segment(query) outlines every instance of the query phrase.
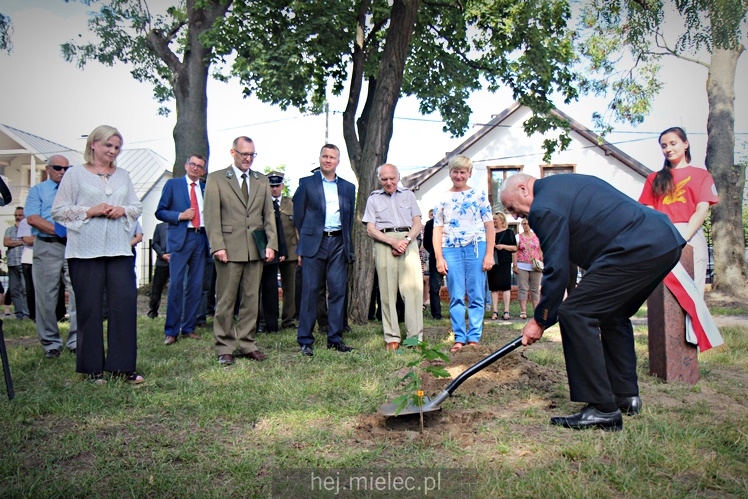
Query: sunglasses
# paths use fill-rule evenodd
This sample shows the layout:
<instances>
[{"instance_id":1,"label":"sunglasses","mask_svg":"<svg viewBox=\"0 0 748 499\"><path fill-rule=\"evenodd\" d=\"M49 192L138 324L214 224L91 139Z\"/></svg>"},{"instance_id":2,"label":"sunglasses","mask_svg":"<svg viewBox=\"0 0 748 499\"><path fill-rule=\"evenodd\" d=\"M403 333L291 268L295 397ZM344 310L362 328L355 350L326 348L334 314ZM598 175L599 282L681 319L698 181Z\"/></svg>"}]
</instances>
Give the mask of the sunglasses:
<instances>
[{"instance_id":1,"label":"sunglasses","mask_svg":"<svg viewBox=\"0 0 748 499\"><path fill-rule=\"evenodd\" d=\"M47 165L49 166L54 170L59 172L60 171L67 171L71 166L52 165Z\"/></svg>"}]
</instances>

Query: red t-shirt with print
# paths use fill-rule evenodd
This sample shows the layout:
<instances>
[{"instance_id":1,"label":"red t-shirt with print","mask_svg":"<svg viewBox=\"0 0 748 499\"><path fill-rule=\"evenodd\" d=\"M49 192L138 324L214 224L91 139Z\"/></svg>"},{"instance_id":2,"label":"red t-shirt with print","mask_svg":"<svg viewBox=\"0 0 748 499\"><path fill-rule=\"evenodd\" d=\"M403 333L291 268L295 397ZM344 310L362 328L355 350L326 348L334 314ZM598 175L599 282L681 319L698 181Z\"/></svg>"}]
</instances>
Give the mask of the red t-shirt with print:
<instances>
[{"instance_id":1,"label":"red t-shirt with print","mask_svg":"<svg viewBox=\"0 0 748 499\"><path fill-rule=\"evenodd\" d=\"M673 176L673 181L675 188L673 194L655 198L652 187L656 172L649 175L639 200L644 205L653 206L656 210L666 214L673 223L688 222L695 211L697 203L707 202L711 205L718 203L719 199L713 179L706 169L690 166L682 168L674 168L670 170Z\"/></svg>"}]
</instances>

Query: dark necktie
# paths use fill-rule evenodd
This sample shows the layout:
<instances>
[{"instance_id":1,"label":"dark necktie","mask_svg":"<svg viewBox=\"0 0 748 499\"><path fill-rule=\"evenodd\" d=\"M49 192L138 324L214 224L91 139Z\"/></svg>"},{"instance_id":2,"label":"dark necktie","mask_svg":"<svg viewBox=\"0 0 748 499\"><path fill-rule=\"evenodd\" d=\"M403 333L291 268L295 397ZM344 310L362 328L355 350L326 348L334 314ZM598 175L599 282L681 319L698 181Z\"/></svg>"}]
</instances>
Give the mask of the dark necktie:
<instances>
[{"instance_id":1,"label":"dark necktie","mask_svg":"<svg viewBox=\"0 0 748 499\"><path fill-rule=\"evenodd\" d=\"M248 189L247 178L247 174L244 172L241 176L243 180L242 179L242 184L241 186L245 202L245 204L248 200L249 194Z\"/></svg>"}]
</instances>

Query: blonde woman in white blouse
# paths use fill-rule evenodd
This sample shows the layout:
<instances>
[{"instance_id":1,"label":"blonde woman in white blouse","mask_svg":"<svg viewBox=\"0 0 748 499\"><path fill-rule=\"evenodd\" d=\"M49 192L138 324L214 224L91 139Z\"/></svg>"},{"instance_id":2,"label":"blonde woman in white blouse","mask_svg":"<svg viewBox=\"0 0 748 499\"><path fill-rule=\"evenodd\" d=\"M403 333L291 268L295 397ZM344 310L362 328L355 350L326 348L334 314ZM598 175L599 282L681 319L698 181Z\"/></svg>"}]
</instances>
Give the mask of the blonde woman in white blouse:
<instances>
[{"instance_id":1,"label":"blonde woman in white blouse","mask_svg":"<svg viewBox=\"0 0 748 499\"><path fill-rule=\"evenodd\" d=\"M105 382L104 371L133 384L143 382L143 377L136 373L137 341L137 290L132 274L131 230L143 210L128 173L117 166L115 161L121 150L123 140L121 134L113 127L102 125L93 130L88 137L84 154L85 164L71 168L60 183L52 209L52 218L67 230L66 254L78 312L77 372L88 374L90 380L98 384ZM105 291L109 308L107 337L108 349L105 356L103 340L103 298Z\"/></svg>"}]
</instances>

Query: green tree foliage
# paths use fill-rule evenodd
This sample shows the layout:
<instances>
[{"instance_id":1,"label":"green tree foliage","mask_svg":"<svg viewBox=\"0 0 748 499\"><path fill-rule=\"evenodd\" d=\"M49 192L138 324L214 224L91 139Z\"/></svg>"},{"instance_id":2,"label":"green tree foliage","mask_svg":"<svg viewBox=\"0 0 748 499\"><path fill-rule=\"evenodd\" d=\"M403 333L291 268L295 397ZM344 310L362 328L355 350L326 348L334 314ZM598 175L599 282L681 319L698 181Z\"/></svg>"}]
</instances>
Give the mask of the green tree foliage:
<instances>
[{"instance_id":1,"label":"green tree foliage","mask_svg":"<svg viewBox=\"0 0 748 499\"><path fill-rule=\"evenodd\" d=\"M211 47L202 40L216 21L227 13L233 0L184 0L160 13L153 13L145 0L80 0L83 4L99 6L99 11L89 14L89 30L97 36L98 41L86 43L67 42L61 46L64 58L82 68L91 60L110 66L118 62L132 65L131 74L136 80L153 84L155 98L162 104L171 99L175 98L177 121L174 129L175 151L174 176L184 175L184 159L196 152L208 157L207 112L207 77L214 56ZM162 106L159 113L168 115L168 108Z\"/></svg>"},{"instance_id":2,"label":"green tree foliage","mask_svg":"<svg viewBox=\"0 0 748 499\"><path fill-rule=\"evenodd\" d=\"M591 0L583 7L580 50L590 65L580 88L584 91L611 96L608 109L594 115L598 127L609 131L611 120L639 124L650 111L652 98L665 87L659 74L662 57L676 57L708 68L709 74L706 85L709 108L707 127L708 137L705 164L714 178L720 195L720 203L712 209L712 233L714 240L716 286L727 293L740 293L744 291L746 279L745 246L741 216L745 183L745 168L735 163L734 113L736 63L744 50L742 42L747 21L748 4L741 0L676 0L669 2L658 0Z\"/></svg>"},{"instance_id":3,"label":"green tree foliage","mask_svg":"<svg viewBox=\"0 0 748 499\"><path fill-rule=\"evenodd\" d=\"M245 86L245 93L280 106L320 113L329 91L338 96L347 89L347 104L343 116L343 130L350 163L358 179L357 220L362 216L368 194L376 187L375 168L386 161L396 105L401 94L418 97L423 114L438 111L446 122L445 130L457 136L466 132L470 111L467 100L471 92L485 85L491 90L508 86L517 100L533 109L534 114L524 125L529 134L565 127L561 121L548 114L553 107L551 97L555 93L568 103L577 96L571 65L574 59L573 33L567 30L570 11L567 0L469 0L465 1L373 0L267 0L259 2L235 2L231 13L210 36L210 42L218 54L228 55L236 50L232 74L239 77ZM354 320L365 321L373 276L371 243L360 223L355 225L357 263L351 275L352 294L361 298L350 302ZM564 131L557 140L546 140L547 156L570 140Z\"/></svg>"}]
</instances>

